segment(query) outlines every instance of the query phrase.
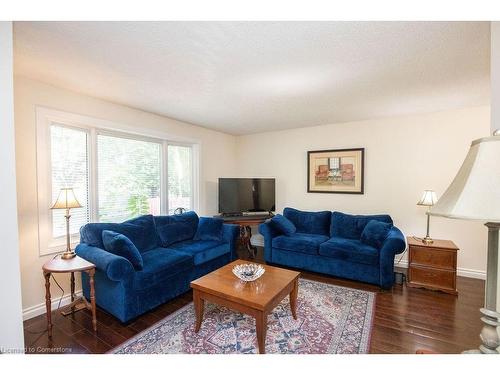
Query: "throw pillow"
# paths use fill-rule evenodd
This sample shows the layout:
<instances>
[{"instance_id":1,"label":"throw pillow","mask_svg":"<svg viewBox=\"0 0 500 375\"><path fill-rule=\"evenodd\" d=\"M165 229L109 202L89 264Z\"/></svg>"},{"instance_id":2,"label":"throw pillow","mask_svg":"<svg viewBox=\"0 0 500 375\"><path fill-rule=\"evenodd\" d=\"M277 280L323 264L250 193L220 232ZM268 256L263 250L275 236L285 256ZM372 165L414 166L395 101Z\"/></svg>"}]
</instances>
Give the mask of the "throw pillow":
<instances>
[{"instance_id":1,"label":"throw pillow","mask_svg":"<svg viewBox=\"0 0 500 375\"><path fill-rule=\"evenodd\" d=\"M201 217L199 220L198 227L195 235L193 240L203 240L222 241L223 235L223 223L224 223L223 219L219 218Z\"/></svg>"},{"instance_id":2,"label":"throw pillow","mask_svg":"<svg viewBox=\"0 0 500 375\"><path fill-rule=\"evenodd\" d=\"M296 226L288 219L282 215L280 214L276 214L269 222L270 226L277 231L282 233L286 235L291 235L297 231Z\"/></svg>"},{"instance_id":3,"label":"throw pillow","mask_svg":"<svg viewBox=\"0 0 500 375\"><path fill-rule=\"evenodd\" d=\"M125 258L130 261L133 266L136 270L143 270L143 260L141 255L138 249L130 239L124 235L113 231L108 230L104 230L102 233L102 238L104 247L107 251L116 255L121 256Z\"/></svg>"},{"instance_id":4,"label":"throw pillow","mask_svg":"<svg viewBox=\"0 0 500 375\"><path fill-rule=\"evenodd\" d=\"M385 223L377 220L371 220L365 227L361 235L361 242L379 249L383 246L383 244L387 237L393 225L389 223Z\"/></svg>"},{"instance_id":5,"label":"throw pillow","mask_svg":"<svg viewBox=\"0 0 500 375\"><path fill-rule=\"evenodd\" d=\"M155 224L163 247L167 247L175 243L192 239L196 232L198 225L199 218L195 212L191 211L180 215L160 216L154 216Z\"/></svg>"},{"instance_id":6,"label":"throw pillow","mask_svg":"<svg viewBox=\"0 0 500 375\"><path fill-rule=\"evenodd\" d=\"M104 230L113 231L127 236L134 244L141 253L147 251L157 248L162 245L155 227L154 219L152 215L144 215L129 220L122 223L89 223L83 226L80 230L80 241L95 247L104 248L104 245L102 239L102 233Z\"/></svg>"}]
</instances>

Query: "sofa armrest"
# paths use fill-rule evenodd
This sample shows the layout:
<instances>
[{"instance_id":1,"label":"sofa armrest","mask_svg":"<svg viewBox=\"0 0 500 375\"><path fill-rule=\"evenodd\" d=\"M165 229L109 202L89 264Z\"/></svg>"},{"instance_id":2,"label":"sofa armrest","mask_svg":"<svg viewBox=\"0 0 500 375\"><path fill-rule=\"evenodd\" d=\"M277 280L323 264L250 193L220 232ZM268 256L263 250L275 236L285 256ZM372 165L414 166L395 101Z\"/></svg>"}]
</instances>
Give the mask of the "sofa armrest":
<instances>
[{"instance_id":1,"label":"sofa armrest","mask_svg":"<svg viewBox=\"0 0 500 375\"><path fill-rule=\"evenodd\" d=\"M224 241L229 243L230 247L231 256L231 260L237 259L236 258L236 245L239 234L239 226L234 224L223 224L223 239Z\"/></svg>"},{"instance_id":2,"label":"sofa armrest","mask_svg":"<svg viewBox=\"0 0 500 375\"><path fill-rule=\"evenodd\" d=\"M393 226L380 251L380 286L385 289L392 287L394 280L394 261L395 255L403 252L406 248L406 241L402 232L397 228Z\"/></svg>"},{"instance_id":3,"label":"sofa armrest","mask_svg":"<svg viewBox=\"0 0 500 375\"><path fill-rule=\"evenodd\" d=\"M117 281L122 281L127 279L133 275L135 271L131 263L123 257L111 253L103 249L96 247L94 247L84 243L80 243L75 250L76 254L82 258L94 264L97 269L105 273L110 280Z\"/></svg>"},{"instance_id":4,"label":"sofa armrest","mask_svg":"<svg viewBox=\"0 0 500 375\"><path fill-rule=\"evenodd\" d=\"M274 229L273 229L269 223L269 219L267 221L259 225L259 233L263 235L264 237L264 257L266 262L272 262L272 239L280 234Z\"/></svg>"}]
</instances>

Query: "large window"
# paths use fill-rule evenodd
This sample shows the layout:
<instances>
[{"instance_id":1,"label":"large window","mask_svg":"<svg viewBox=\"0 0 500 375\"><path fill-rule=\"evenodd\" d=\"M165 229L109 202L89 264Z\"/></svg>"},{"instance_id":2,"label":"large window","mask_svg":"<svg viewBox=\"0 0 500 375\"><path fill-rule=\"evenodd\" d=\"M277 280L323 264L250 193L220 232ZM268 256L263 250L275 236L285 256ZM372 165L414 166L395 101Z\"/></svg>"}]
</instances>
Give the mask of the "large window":
<instances>
[{"instance_id":1,"label":"large window","mask_svg":"<svg viewBox=\"0 0 500 375\"><path fill-rule=\"evenodd\" d=\"M37 110L37 154L40 254L49 254L64 248L66 230L65 225L64 210L49 210L62 188L73 188L77 198L83 207L71 210L70 230L73 244L78 242L79 227L89 222L120 222L144 214L160 215L173 213L177 208L195 209L195 197L196 187L194 151L197 144L187 143L171 142L165 137L132 134L123 129L112 129L99 126L100 120L74 115L59 113L53 114L51 110Z\"/></svg>"}]
</instances>

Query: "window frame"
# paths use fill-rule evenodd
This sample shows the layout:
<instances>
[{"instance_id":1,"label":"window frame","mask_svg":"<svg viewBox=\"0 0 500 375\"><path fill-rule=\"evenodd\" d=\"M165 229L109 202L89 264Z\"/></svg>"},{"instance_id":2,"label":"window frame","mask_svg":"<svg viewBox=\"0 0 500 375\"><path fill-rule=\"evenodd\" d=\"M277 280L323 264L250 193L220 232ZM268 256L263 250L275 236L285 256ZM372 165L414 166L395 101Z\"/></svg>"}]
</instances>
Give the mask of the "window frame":
<instances>
[{"instance_id":1,"label":"window frame","mask_svg":"<svg viewBox=\"0 0 500 375\"><path fill-rule=\"evenodd\" d=\"M36 106L36 140L37 174L38 249L40 257L56 253L65 250L65 236L56 238L52 236L52 190L51 151L50 129L52 125L67 127L87 133L89 218L91 222L98 222L98 175L97 140L99 135L104 135L156 143L160 144L161 148L160 173L160 211L162 215L167 215L169 210L168 203L168 145L174 145L190 147L192 151L192 180L191 209L199 211L200 173L200 152L201 142L197 139L177 136L161 131L141 128L87 116ZM75 246L79 241L79 234L71 235L71 245Z\"/></svg>"}]
</instances>

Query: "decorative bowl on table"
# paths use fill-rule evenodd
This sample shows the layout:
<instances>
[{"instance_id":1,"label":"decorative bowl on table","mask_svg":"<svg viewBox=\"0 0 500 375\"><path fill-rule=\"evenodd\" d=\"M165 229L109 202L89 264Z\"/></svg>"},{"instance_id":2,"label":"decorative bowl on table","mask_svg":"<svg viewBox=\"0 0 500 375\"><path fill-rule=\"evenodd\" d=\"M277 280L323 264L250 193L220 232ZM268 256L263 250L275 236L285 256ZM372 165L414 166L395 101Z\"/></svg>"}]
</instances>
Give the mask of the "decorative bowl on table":
<instances>
[{"instance_id":1,"label":"decorative bowl on table","mask_svg":"<svg viewBox=\"0 0 500 375\"><path fill-rule=\"evenodd\" d=\"M247 282L255 281L256 280L263 275L265 271L264 267L259 264L248 263L250 264L239 264L233 267L232 272L241 280Z\"/></svg>"}]
</instances>

